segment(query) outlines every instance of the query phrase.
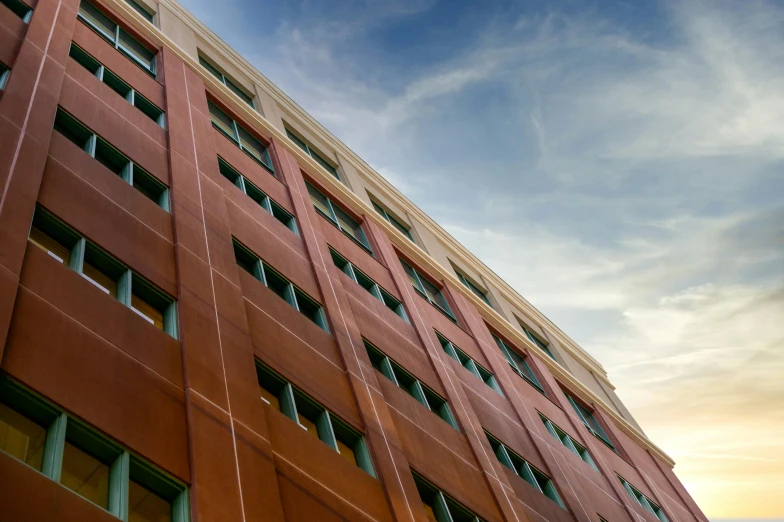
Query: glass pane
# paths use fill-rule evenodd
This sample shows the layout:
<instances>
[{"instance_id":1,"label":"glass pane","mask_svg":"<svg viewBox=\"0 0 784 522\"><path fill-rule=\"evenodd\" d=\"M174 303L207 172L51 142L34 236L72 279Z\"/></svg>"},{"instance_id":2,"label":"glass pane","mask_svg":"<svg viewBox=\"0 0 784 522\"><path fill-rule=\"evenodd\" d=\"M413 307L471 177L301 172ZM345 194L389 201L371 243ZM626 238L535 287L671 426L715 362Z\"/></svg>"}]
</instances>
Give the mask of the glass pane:
<instances>
[{"instance_id":1,"label":"glass pane","mask_svg":"<svg viewBox=\"0 0 784 522\"><path fill-rule=\"evenodd\" d=\"M163 312L145 301L134 292L131 302L131 309L148 322L158 328L162 330L164 329L163 320Z\"/></svg>"},{"instance_id":2,"label":"glass pane","mask_svg":"<svg viewBox=\"0 0 784 522\"><path fill-rule=\"evenodd\" d=\"M98 268L91 264L85 259L82 276L95 286L105 293L115 298L117 297L117 282L99 270Z\"/></svg>"},{"instance_id":3,"label":"glass pane","mask_svg":"<svg viewBox=\"0 0 784 522\"><path fill-rule=\"evenodd\" d=\"M120 49L124 51L144 68L151 72L154 72L154 67L155 53L146 48L134 38L121 29L119 33L120 42L119 40Z\"/></svg>"},{"instance_id":4,"label":"glass pane","mask_svg":"<svg viewBox=\"0 0 784 522\"><path fill-rule=\"evenodd\" d=\"M61 478L60 482L66 487L83 497L106 509L108 508L109 467L70 443L66 441L63 456Z\"/></svg>"},{"instance_id":5,"label":"glass pane","mask_svg":"<svg viewBox=\"0 0 784 522\"><path fill-rule=\"evenodd\" d=\"M251 154L255 158L263 163L268 164L265 147L260 142L244 129L238 126L239 137L243 150Z\"/></svg>"},{"instance_id":6,"label":"glass pane","mask_svg":"<svg viewBox=\"0 0 784 522\"><path fill-rule=\"evenodd\" d=\"M122 154L102 139L98 137L96 144L94 157L102 164L117 175L121 175L126 167L129 165L129 160Z\"/></svg>"},{"instance_id":7,"label":"glass pane","mask_svg":"<svg viewBox=\"0 0 784 522\"><path fill-rule=\"evenodd\" d=\"M82 149L86 149L89 141L94 134L70 115L58 109L53 128Z\"/></svg>"},{"instance_id":8,"label":"glass pane","mask_svg":"<svg viewBox=\"0 0 784 522\"><path fill-rule=\"evenodd\" d=\"M134 97L134 104L138 109L152 120L160 125L162 123L161 118L163 111L156 106L137 92Z\"/></svg>"},{"instance_id":9,"label":"glass pane","mask_svg":"<svg viewBox=\"0 0 784 522\"><path fill-rule=\"evenodd\" d=\"M167 501L142 486L131 479L129 483L128 516L128 522L170 522L172 519L171 515L172 511L171 504Z\"/></svg>"},{"instance_id":10,"label":"glass pane","mask_svg":"<svg viewBox=\"0 0 784 522\"><path fill-rule=\"evenodd\" d=\"M166 187L151 175L144 171L136 165L134 165L133 180L133 187L143 195L158 205L161 205L163 196L166 189Z\"/></svg>"},{"instance_id":11,"label":"glass pane","mask_svg":"<svg viewBox=\"0 0 784 522\"><path fill-rule=\"evenodd\" d=\"M318 325L324 327L322 326L321 307L313 301L303 293L297 289L295 289L295 293L298 307L301 313Z\"/></svg>"},{"instance_id":12,"label":"glass pane","mask_svg":"<svg viewBox=\"0 0 784 522\"><path fill-rule=\"evenodd\" d=\"M46 434L47 430L3 404L0 404L0 450L5 452L36 469L41 471Z\"/></svg>"},{"instance_id":13,"label":"glass pane","mask_svg":"<svg viewBox=\"0 0 784 522\"><path fill-rule=\"evenodd\" d=\"M199 63L222 82L223 82L223 74L219 71L211 64L206 60L203 57L199 56Z\"/></svg>"},{"instance_id":14,"label":"glass pane","mask_svg":"<svg viewBox=\"0 0 784 522\"><path fill-rule=\"evenodd\" d=\"M153 14L144 7L139 4L133 0L126 0L135 10L151 23L153 22Z\"/></svg>"},{"instance_id":15,"label":"glass pane","mask_svg":"<svg viewBox=\"0 0 784 522\"><path fill-rule=\"evenodd\" d=\"M321 211L329 219L333 219L331 210L326 197L320 192L309 184L307 186L310 197L313 203L317 210Z\"/></svg>"},{"instance_id":16,"label":"glass pane","mask_svg":"<svg viewBox=\"0 0 784 522\"><path fill-rule=\"evenodd\" d=\"M93 74L96 74L101 64L91 56L88 53L72 43L69 52L69 56L86 69Z\"/></svg>"},{"instance_id":17,"label":"glass pane","mask_svg":"<svg viewBox=\"0 0 784 522\"><path fill-rule=\"evenodd\" d=\"M340 440L336 439L338 450L340 455L353 464L356 465L356 457L353 449Z\"/></svg>"},{"instance_id":18,"label":"glass pane","mask_svg":"<svg viewBox=\"0 0 784 522\"><path fill-rule=\"evenodd\" d=\"M439 522L434 512L432 507L430 505L423 503L423 506L426 513L427 517L430 522Z\"/></svg>"},{"instance_id":19,"label":"glass pane","mask_svg":"<svg viewBox=\"0 0 784 522\"><path fill-rule=\"evenodd\" d=\"M232 139L237 140L237 138L234 133L233 120L220 109L212 103L208 103L212 123L220 130Z\"/></svg>"},{"instance_id":20,"label":"glass pane","mask_svg":"<svg viewBox=\"0 0 784 522\"><path fill-rule=\"evenodd\" d=\"M364 244L363 238L359 231L360 225L353 219L340 209L335 207L333 207L338 223L343 231Z\"/></svg>"},{"instance_id":21,"label":"glass pane","mask_svg":"<svg viewBox=\"0 0 784 522\"><path fill-rule=\"evenodd\" d=\"M308 153L309 153L309 151L307 145L298 137L290 131L291 130L286 129L287 136L296 144L303 150Z\"/></svg>"},{"instance_id":22,"label":"glass pane","mask_svg":"<svg viewBox=\"0 0 784 522\"><path fill-rule=\"evenodd\" d=\"M264 270L267 287L280 297L289 302L290 298L288 294L288 288L290 284L288 281L265 265Z\"/></svg>"},{"instance_id":23,"label":"glass pane","mask_svg":"<svg viewBox=\"0 0 784 522\"><path fill-rule=\"evenodd\" d=\"M63 245L58 242L53 238L47 235L42 231L34 226L33 226L30 233L29 240L34 244L46 252L52 257L63 264L68 265L70 261L70 248Z\"/></svg>"},{"instance_id":24,"label":"glass pane","mask_svg":"<svg viewBox=\"0 0 784 522\"><path fill-rule=\"evenodd\" d=\"M104 69L103 76L103 82L107 85L118 94L124 98L130 93L131 87L116 75L107 69Z\"/></svg>"},{"instance_id":25,"label":"glass pane","mask_svg":"<svg viewBox=\"0 0 784 522\"><path fill-rule=\"evenodd\" d=\"M82 1L79 8L79 15L85 19L91 26L112 41L115 39L116 24L97 9L87 2Z\"/></svg>"},{"instance_id":26,"label":"glass pane","mask_svg":"<svg viewBox=\"0 0 784 522\"><path fill-rule=\"evenodd\" d=\"M236 94L244 101L249 105L253 107L252 97L245 93L245 91L227 78L225 78L225 85Z\"/></svg>"}]
</instances>

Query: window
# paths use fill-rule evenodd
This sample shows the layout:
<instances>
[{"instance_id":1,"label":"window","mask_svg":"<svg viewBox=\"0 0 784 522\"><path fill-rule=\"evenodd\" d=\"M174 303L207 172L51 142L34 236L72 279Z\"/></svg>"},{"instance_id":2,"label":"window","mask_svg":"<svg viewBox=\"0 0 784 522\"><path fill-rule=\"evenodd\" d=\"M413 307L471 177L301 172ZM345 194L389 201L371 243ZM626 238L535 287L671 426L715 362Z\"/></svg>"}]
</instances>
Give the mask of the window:
<instances>
[{"instance_id":1,"label":"window","mask_svg":"<svg viewBox=\"0 0 784 522\"><path fill-rule=\"evenodd\" d=\"M669 522L668 519L663 511L659 506L624 479L618 475L620 481L631 497L637 501L640 505L653 514L662 522Z\"/></svg>"},{"instance_id":2,"label":"window","mask_svg":"<svg viewBox=\"0 0 784 522\"><path fill-rule=\"evenodd\" d=\"M189 518L188 495L187 487L141 459L116 442L105 437L81 421L65 413L9 379L1 379L0 384L0 450L12 456L122 520L187 522Z\"/></svg>"},{"instance_id":3,"label":"window","mask_svg":"<svg viewBox=\"0 0 784 522\"><path fill-rule=\"evenodd\" d=\"M460 281L472 292L486 303L486 304L492 308L492 305L489 300L485 292L478 287L469 280L460 272L456 271L456 273Z\"/></svg>"},{"instance_id":4,"label":"window","mask_svg":"<svg viewBox=\"0 0 784 522\"><path fill-rule=\"evenodd\" d=\"M567 392L565 395L580 419L587 429L596 437L614 451L617 451L602 427L592 412L575 399Z\"/></svg>"},{"instance_id":5,"label":"window","mask_svg":"<svg viewBox=\"0 0 784 522\"><path fill-rule=\"evenodd\" d=\"M441 290L432 283L415 269L406 262L401 259L399 259L403 268L407 275L415 290L424 298L443 313L451 320L456 323L458 323L448 303Z\"/></svg>"},{"instance_id":6,"label":"window","mask_svg":"<svg viewBox=\"0 0 784 522\"><path fill-rule=\"evenodd\" d=\"M358 466L370 475L376 477L371 458L363 436L357 431L276 373L257 361L257 374L262 401L278 410L295 422L309 434L319 439L350 462Z\"/></svg>"},{"instance_id":7,"label":"window","mask_svg":"<svg viewBox=\"0 0 784 522\"><path fill-rule=\"evenodd\" d=\"M365 234L360 224L352 218L317 189L310 184L306 182L307 188L310 198L316 209L319 213L365 250L372 255L372 250Z\"/></svg>"},{"instance_id":8,"label":"window","mask_svg":"<svg viewBox=\"0 0 784 522\"><path fill-rule=\"evenodd\" d=\"M550 350L546 343L542 341L536 336L527 328L526 328L518 318L518 323L521 327L529 340L548 355L551 359L556 360L553 354Z\"/></svg>"},{"instance_id":9,"label":"window","mask_svg":"<svg viewBox=\"0 0 784 522\"><path fill-rule=\"evenodd\" d=\"M409 228L390 214L382 207L374 201L372 201L373 206L377 213L378 213L387 221L391 224L412 242L415 242L410 232Z\"/></svg>"},{"instance_id":10,"label":"window","mask_svg":"<svg viewBox=\"0 0 784 522\"><path fill-rule=\"evenodd\" d=\"M462 505L428 482L423 478L417 474L413 473L415 483L429 522L483 522L481 518L474 514Z\"/></svg>"},{"instance_id":11,"label":"window","mask_svg":"<svg viewBox=\"0 0 784 522\"><path fill-rule=\"evenodd\" d=\"M218 160L220 173L265 210L271 214L280 222L297 235L298 231L295 218L252 183L227 163L226 161L219 157Z\"/></svg>"},{"instance_id":12,"label":"window","mask_svg":"<svg viewBox=\"0 0 784 522\"><path fill-rule=\"evenodd\" d=\"M286 129L287 136L299 147L304 151L320 165L337 179L340 180L336 167L326 160L316 151L295 134L287 128Z\"/></svg>"},{"instance_id":13,"label":"window","mask_svg":"<svg viewBox=\"0 0 784 522\"><path fill-rule=\"evenodd\" d=\"M565 507L552 480L545 474L533 466L490 434L485 432L489 442L498 459L502 464L516 473L520 477L561 507L565 509Z\"/></svg>"},{"instance_id":14,"label":"window","mask_svg":"<svg viewBox=\"0 0 784 522\"><path fill-rule=\"evenodd\" d=\"M492 334L495 341L507 360L509 364L516 373L543 394L545 394L544 388L542 387L533 371L528 364L524 357L511 348L502 340L494 334Z\"/></svg>"},{"instance_id":15,"label":"window","mask_svg":"<svg viewBox=\"0 0 784 522\"><path fill-rule=\"evenodd\" d=\"M0 91L4 90L7 83L8 78L10 75L10 69L6 66L0 62Z\"/></svg>"},{"instance_id":16,"label":"window","mask_svg":"<svg viewBox=\"0 0 784 522\"><path fill-rule=\"evenodd\" d=\"M247 104L253 108L255 108L253 103L252 96L248 94L240 87L206 59L199 54L199 63L241 99Z\"/></svg>"},{"instance_id":17,"label":"window","mask_svg":"<svg viewBox=\"0 0 784 522\"><path fill-rule=\"evenodd\" d=\"M77 233L62 223L53 216L39 207L35 212L29 236L29 241L59 262L68 266L101 291L120 301L143 319L176 339L177 330L176 304L174 299L131 270L95 245L87 241Z\"/></svg>"},{"instance_id":18,"label":"window","mask_svg":"<svg viewBox=\"0 0 784 522\"><path fill-rule=\"evenodd\" d=\"M33 11L29 6L20 0L0 0L0 2L26 23L29 23L31 19Z\"/></svg>"},{"instance_id":19,"label":"window","mask_svg":"<svg viewBox=\"0 0 784 522\"><path fill-rule=\"evenodd\" d=\"M446 400L428 388L404 369L366 340L363 340L372 365L377 370L399 387L405 391L424 406L440 417L458 431L459 429Z\"/></svg>"},{"instance_id":20,"label":"window","mask_svg":"<svg viewBox=\"0 0 784 522\"><path fill-rule=\"evenodd\" d=\"M85 51L72 43L68 55L126 100L159 125L164 128L164 112L132 88L121 79L117 75L106 68L99 62Z\"/></svg>"},{"instance_id":21,"label":"window","mask_svg":"<svg viewBox=\"0 0 784 522\"><path fill-rule=\"evenodd\" d=\"M111 20L101 11L85 0L81 0L78 17L117 49L154 77L156 72L155 52L149 50Z\"/></svg>"},{"instance_id":22,"label":"window","mask_svg":"<svg viewBox=\"0 0 784 522\"><path fill-rule=\"evenodd\" d=\"M551 421L540 413L539 416L549 433L561 442L565 446L593 468L598 471L597 467L586 448L585 448Z\"/></svg>"},{"instance_id":23,"label":"window","mask_svg":"<svg viewBox=\"0 0 784 522\"><path fill-rule=\"evenodd\" d=\"M126 157L106 141L99 137L58 106L53 128L71 141L105 166L146 197L168 212L169 208L169 190L163 183Z\"/></svg>"},{"instance_id":24,"label":"window","mask_svg":"<svg viewBox=\"0 0 784 522\"><path fill-rule=\"evenodd\" d=\"M352 264L330 247L330 251L334 264L350 278L365 289L372 295L405 321L410 324L410 323L402 303L395 298Z\"/></svg>"},{"instance_id":25,"label":"window","mask_svg":"<svg viewBox=\"0 0 784 522\"><path fill-rule=\"evenodd\" d=\"M504 396L495 377L491 372L480 365L450 341L437 332L435 332L445 352L451 357L457 361L473 374L481 380L500 395Z\"/></svg>"},{"instance_id":26,"label":"window","mask_svg":"<svg viewBox=\"0 0 784 522\"><path fill-rule=\"evenodd\" d=\"M274 170L269 153L266 147L246 130L213 103L208 101L209 110L213 126L227 137L272 174L274 175Z\"/></svg>"},{"instance_id":27,"label":"window","mask_svg":"<svg viewBox=\"0 0 784 522\"><path fill-rule=\"evenodd\" d=\"M145 7L133 0L126 0L127 3L143 17L149 22L153 24L154 13L150 11Z\"/></svg>"},{"instance_id":28,"label":"window","mask_svg":"<svg viewBox=\"0 0 784 522\"><path fill-rule=\"evenodd\" d=\"M233 244L235 256L237 264L297 310L324 330L330 332L322 306L294 285L274 269L244 246L234 239Z\"/></svg>"}]
</instances>

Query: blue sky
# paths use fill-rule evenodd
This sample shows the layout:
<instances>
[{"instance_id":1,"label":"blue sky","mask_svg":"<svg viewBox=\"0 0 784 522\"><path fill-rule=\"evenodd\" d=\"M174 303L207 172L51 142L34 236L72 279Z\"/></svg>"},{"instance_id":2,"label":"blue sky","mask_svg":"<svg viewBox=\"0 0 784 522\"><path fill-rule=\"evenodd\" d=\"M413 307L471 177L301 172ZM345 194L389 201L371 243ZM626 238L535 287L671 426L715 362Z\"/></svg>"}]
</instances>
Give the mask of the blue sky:
<instances>
[{"instance_id":1,"label":"blue sky","mask_svg":"<svg viewBox=\"0 0 784 522\"><path fill-rule=\"evenodd\" d=\"M784 246L784 4L751 0L658 2L625 1L475 2L421 0L300 2L182 0L185 6L603 363L621 395L651 438L677 459L677 472L711 518L783 517L778 495L784 476Z\"/></svg>"}]
</instances>

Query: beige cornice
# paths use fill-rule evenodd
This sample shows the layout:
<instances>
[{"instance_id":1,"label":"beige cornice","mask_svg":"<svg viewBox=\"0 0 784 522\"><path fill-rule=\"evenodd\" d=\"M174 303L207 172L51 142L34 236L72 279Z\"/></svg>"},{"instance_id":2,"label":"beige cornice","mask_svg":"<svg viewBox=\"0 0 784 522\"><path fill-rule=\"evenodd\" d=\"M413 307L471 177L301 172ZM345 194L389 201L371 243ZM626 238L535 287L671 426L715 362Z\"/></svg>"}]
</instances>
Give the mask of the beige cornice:
<instances>
[{"instance_id":1,"label":"beige cornice","mask_svg":"<svg viewBox=\"0 0 784 522\"><path fill-rule=\"evenodd\" d=\"M190 55L122 0L103 0L149 39L170 50L200 76L211 92L220 95L221 99L258 132L269 139L274 139L296 157L301 168L340 197L343 202L360 215L369 216L385 231L398 249L424 268L449 283L476 307L487 323L513 342L539 354L539 358L560 383L565 385L583 400L601 407L614 423L636 443L649 451L669 466L674 466L674 461L643 434L617 413L614 408L579 381L561 365L549 357L505 318L463 286L452 271L445 268L385 220L376 218L372 208L300 149L279 129L241 100L223 84L201 67L195 57ZM494 282L510 302L552 328L563 348L606 381L606 374L601 366L541 313L533 307L480 261L347 147L332 136L329 132L179 4L168 0L159 3L174 13L202 39L234 61L252 79L264 87L278 104L311 126L310 130L349 159L369 183L400 206L412 213L446 246L461 254L471 267Z\"/></svg>"}]
</instances>

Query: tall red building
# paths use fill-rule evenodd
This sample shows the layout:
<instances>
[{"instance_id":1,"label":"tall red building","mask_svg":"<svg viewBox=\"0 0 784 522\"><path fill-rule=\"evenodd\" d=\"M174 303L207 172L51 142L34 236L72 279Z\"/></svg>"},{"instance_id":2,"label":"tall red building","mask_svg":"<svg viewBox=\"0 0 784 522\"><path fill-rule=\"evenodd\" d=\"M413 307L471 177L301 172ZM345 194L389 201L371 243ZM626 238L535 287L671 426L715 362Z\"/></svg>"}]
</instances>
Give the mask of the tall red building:
<instances>
[{"instance_id":1,"label":"tall red building","mask_svg":"<svg viewBox=\"0 0 784 522\"><path fill-rule=\"evenodd\" d=\"M278 89L173 0L146 3L120 0L0 0L0 499L0 521L214 522L378 520L458 522L469 521L707 521L672 471L673 462L645 436L613 390L601 365Z\"/></svg>"}]
</instances>

